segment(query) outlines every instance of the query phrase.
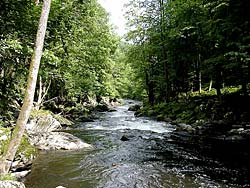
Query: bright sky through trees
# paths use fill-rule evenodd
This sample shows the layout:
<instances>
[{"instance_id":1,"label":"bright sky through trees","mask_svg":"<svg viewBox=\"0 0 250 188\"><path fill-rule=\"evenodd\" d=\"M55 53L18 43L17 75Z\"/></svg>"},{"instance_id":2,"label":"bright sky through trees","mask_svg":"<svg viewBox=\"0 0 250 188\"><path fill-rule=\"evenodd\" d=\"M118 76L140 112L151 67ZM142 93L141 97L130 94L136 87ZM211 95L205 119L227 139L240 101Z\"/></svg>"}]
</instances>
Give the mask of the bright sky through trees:
<instances>
[{"instance_id":1,"label":"bright sky through trees","mask_svg":"<svg viewBox=\"0 0 250 188\"><path fill-rule=\"evenodd\" d=\"M123 15L123 5L129 0L99 0L99 2L107 11L110 15L110 22L114 25L116 26L116 32L121 36L125 34L126 33L125 26L125 19Z\"/></svg>"}]
</instances>

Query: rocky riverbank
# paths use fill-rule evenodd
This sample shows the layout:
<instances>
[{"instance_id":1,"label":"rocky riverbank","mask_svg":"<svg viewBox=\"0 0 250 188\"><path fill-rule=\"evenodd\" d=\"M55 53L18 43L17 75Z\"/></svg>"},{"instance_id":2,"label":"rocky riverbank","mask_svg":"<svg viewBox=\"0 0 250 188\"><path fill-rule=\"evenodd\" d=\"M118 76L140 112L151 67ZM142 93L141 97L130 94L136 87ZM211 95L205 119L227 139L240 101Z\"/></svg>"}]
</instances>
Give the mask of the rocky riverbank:
<instances>
[{"instance_id":1,"label":"rocky riverbank","mask_svg":"<svg viewBox=\"0 0 250 188\"><path fill-rule=\"evenodd\" d=\"M70 121L62 117L59 118L51 113L52 114L44 114L36 115L27 125L27 132L29 136L30 143L38 149L41 150L52 150L50 149L59 150L61 149L66 150L76 150L85 148L90 149L92 146L84 142L78 138L68 133L62 132L63 128L69 127L73 125L73 122ZM61 122L60 122L56 119L60 119Z\"/></svg>"},{"instance_id":2,"label":"rocky riverbank","mask_svg":"<svg viewBox=\"0 0 250 188\"><path fill-rule=\"evenodd\" d=\"M37 154L38 150L71 150L88 149L92 149L91 145L86 143L80 139L68 133L64 132L65 129L69 129L73 126L75 122L80 121L90 121L94 118L93 111L114 111L116 106L121 103L116 99L111 99L103 97L97 104L97 102L83 105L73 104L69 109L67 102L65 106L53 102L53 107L54 111L59 113L55 114L50 111L46 110L40 110L38 111L34 110L31 114L30 119L26 127L26 133L23 138L22 143L14 160L11 169L11 179L15 179L20 180L28 174L31 170L32 162ZM9 139L12 133L12 128L0 128L0 156L5 150ZM10 180L0 181L0 188L11 187L18 187L22 188L25 186L21 183ZM64 116L68 117L67 120Z\"/></svg>"},{"instance_id":3,"label":"rocky riverbank","mask_svg":"<svg viewBox=\"0 0 250 188\"><path fill-rule=\"evenodd\" d=\"M245 171L249 172L250 166L249 158L250 154L249 148L250 146L250 114L248 106L250 97L229 95L223 97L219 100L212 97L203 98L195 98L195 100L182 100L178 102L175 101L168 104L160 104L153 106L144 106L138 107L138 105L130 109L135 111L136 116L149 116L160 121L164 121L175 126L175 131L172 132L170 138L166 138L166 142L176 143L182 147L186 148L212 158L214 160L218 160L222 161L230 166L234 165L241 169L248 169Z\"/></svg>"},{"instance_id":4,"label":"rocky riverbank","mask_svg":"<svg viewBox=\"0 0 250 188\"><path fill-rule=\"evenodd\" d=\"M73 125L73 123L61 117L60 118L61 123L57 120L58 116L51 113L37 112L36 116L33 114L30 121L27 125L27 130L25 135L22 140L21 146L19 148L16 156L12 164L11 172L16 179L21 179L29 173L31 169L32 162L37 154L38 150L61 150L59 149L66 150L91 149L92 146L84 142L78 138L68 133L61 132L64 128ZM11 134L11 129L8 128L4 129L2 128L0 131L0 144L1 154L6 148L6 144L10 138Z\"/></svg>"},{"instance_id":5,"label":"rocky riverbank","mask_svg":"<svg viewBox=\"0 0 250 188\"><path fill-rule=\"evenodd\" d=\"M134 110L136 116L148 116L156 119L160 121L165 121L174 125L176 125L176 133L181 132L185 132L191 135L196 136L200 138L205 138L209 137L220 140L233 140L231 141L240 140L248 140L250 137L250 110L248 106L250 102L250 96L242 96L235 93L230 94L224 95L219 98L215 96L200 96L188 97L177 99L168 103L163 103L157 104L153 106L148 105L131 107L131 110Z\"/></svg>"}]
</instances>

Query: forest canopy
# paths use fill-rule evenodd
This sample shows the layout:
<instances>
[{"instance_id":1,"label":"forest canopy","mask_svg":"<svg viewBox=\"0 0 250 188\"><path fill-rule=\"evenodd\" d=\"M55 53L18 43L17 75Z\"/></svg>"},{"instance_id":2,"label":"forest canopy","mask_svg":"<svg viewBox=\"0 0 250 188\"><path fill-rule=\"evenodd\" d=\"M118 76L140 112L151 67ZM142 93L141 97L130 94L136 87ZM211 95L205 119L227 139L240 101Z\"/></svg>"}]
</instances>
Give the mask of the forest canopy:
<instances>
[{"instance_id":1,"label":"forest canopy","mask_svg":"<svg viewBox=\"0 0 250 188\"><path fill-rule=\"evenodd\" d=\"M127 3L126 10L127 25L130 30L126 36L127 42L122 41L114 32L108 20L108 14L102 6L95 0L53 0L46 34L45 45L40 69L35 98L35 103L39 101L39 93L44 95L43 101L54 99L82 101L88 98L97 98L101 96L106 96L124 98L145 99L151 104L173 101L180 96L192 93L201 94L205 92L220 95L226 92L237 92L243 95L247 95L249 91L250 58L249 53L250 32L248 12L249 8L248 0L237 1L229 0L177 0L173 1L161 0L132 0ZM0 16L0 109L0 121L13 121L16 112L15 108L21 105L28 72L28 67L33 49L36 30L41 9L41 5L37 6L33 0L1 0L0 5L1 9Z\"/></svg>"}]
</instances>

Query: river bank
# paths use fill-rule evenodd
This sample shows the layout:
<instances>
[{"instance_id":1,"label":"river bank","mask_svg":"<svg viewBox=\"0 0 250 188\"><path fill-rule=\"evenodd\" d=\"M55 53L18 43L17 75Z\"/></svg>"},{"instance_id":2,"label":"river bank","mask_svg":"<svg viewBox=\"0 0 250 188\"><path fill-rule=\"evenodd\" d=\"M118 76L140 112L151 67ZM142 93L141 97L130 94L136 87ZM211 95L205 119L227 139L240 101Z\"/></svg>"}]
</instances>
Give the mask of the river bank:
<instances>
[{"instance_id":1,"label":"river bank","mask_svg":"<svg viewBox=\"0 0 250 188\"><path fill-rule=\"evenodd\" d=\"M244 149L249 148L247 144L243 144L234 139L232 140L220 139L218 130L224 130L227 125L219 124L214 128L215 124L209 125L208 123L197 130L187 124L177 122L169 123L161 121L156 121L151 118L141 117L135 117L133 111L127 111L133 106L140 106L140 103L133 101L125 101L125 104L107 112L101 111L97 112L94 119L77 123L62 131L85 141L94 147L90 150L76 150L72 151L60 150L55 150L39 151L38 156L33 162L31 173L25 179L25 184L27 188L33 188L56 187L60 185L64 187L86 187L94 188L99 187L116 188L120 186L131 187L136 185L153 188L178 187L198 187L202 186L224 188L239 188L249 186L249 163L247 160L250 153L244 153ZM215 136L213 138L204 136L206 134Z\"/></svg>"},{"instance_id":2,"label":"river bank","mask_svg":"<svg viewBox=\"0 0 250 188\"><path fill-rule=\"evenodd\" d=\"M236 93L231 93L223 95L219 98L216 96L205 96L183 97L175 100L168 103L162 103L154 105L149 105L137 106L134 108L136 116L147 116L155 119L160 121L164 121L172 124L176 126L176 133L181 132L185 132L191 135L195 138L199 138L203 140L208 138L212 140L212 139L232 141L249 141L250 137L250 110L248 106L250 103L250 96L243 96Z\"/></svg>"},{"instance_id":3,"label":"river bank","mask_svg":"<svg viewBox=\"0 0 250 188\"><path fill-rule=\"evenodd\" d=\"M233 166L228 165L222 161L214 158L214 152L209 155L205 155L205 150L192 147L192 145L182 145L173 138L175 134L176 126L165 122L160 122L144 117L135 117L133 112L127 109L135 103L128 101L123 106L119 106L116 111L110 112L102 112L98 113L98 118L91 122L81 122L68 132L86 141L95 147L89 151L76 151L72 152L62 151L56 151L42 152L34 162L31 174L27 176L25 183L28 188L32 188L55 187L59 185L66 187L84 187L95 188L99 187L110 188L124 187L128 188L132 187L161 188L198 187L235 188L247 187L249 184L248 179L249 171Z\"/></svg>"},{"instance_id":4,"label":"river bank","mask_svg":"<svg viewBox=\"0 0 250 188\"><path fill-rule=\"evenodd\" d=\"M204 154L204 155L223 162L228 165L239 169L243 172L247 174L241 181L247 183L248 181L250 165L249 159L250 155L249 146L250 148L250 111L248 107L249 101L250 100L249 96L242 96L235 94L228 94L219 98L212 96L195 97L186 99L183 98L169 103L163 103L153 106L145 105L147 106L136 106L130 109L137 111L134 113L138 116L148 116L159 121L164 121L175 126L176 128L171 135L171 140L167 139L167 142L172 142L191 150L196 153Z\"/></svg>"},{"instance_id":5,"label":"river bank","mask_svg":"<svg viewBox=\"0 0 250 188\"><path fill-rule=\"evenodd\" d=\"M101 112L106 111L113 111L115 106L116 106L120 103L114 99L102 97L98 103L93 101L86 104L80 104L72 102L66 102L62 104L56 103L53 101L49 103L46 110L33 110L30 116L28 124L26 126L26 133L18 150L15 158L11 167L10 174L5 175L7 176L0 177L0 182L0 186L5 186L12 184L17 186L20 184L13 182L8 182L8 180L17 180L22 181L25 176L31 172L32 163L37 156L40 150L68 150L91 149L92 146L84 142L80 139L76 137L69 133L63 132L64 130L72 128L76 122L83 121L93 121L94 115L93 111L97 111ZM12 133L12 128L8 126L6 127L0 127L0 158L6 149L7 145ZM53 108L49 109L48 107L52 104ZM53 114L58 111L60 113ZM68 119L64 118L65 115ZM1 180L5 180L3 183ZM24 186L21 183L20 186ZM70 103L72 106L69 107ZM54 110L54 113L51 111Z\"/></svg>"}]
</instances>

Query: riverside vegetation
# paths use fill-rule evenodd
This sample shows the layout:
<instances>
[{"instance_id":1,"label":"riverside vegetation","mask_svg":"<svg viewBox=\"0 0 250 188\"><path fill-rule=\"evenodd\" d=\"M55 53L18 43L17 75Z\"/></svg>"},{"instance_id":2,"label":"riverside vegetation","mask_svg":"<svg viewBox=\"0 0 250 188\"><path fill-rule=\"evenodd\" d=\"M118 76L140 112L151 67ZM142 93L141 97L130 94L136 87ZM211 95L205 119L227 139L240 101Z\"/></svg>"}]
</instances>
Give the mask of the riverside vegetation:
<instances>
[{"instance_id":1,"label":"riverside vegetation","mask_svg":"<svg viewBox=\"0 0 250 188\"><path fill-rule=\"evenodd\" d=\"M248 106L249 102L250 62L250 32L248 11L250 7L249 0L236 1L228 0L178 0L174 1L158 0L147 1L143 0L127 1L126 10L127 25L131 29L126 36L127 42L122 41L115 33L112 27L108 22L108 14L96 0L81 1L77 0L53 0L47 25L44 45L33 104L33 115L50 111L56 115L58 119L67 118L72 121L92 121L94 110L114 110L108 106L117 103L117 98L130 98L144 101L143 108L137 109L137 115L153 116L160 120L168 121L174 124L186 123L191 125L191 132L202 130L210 123L215 131L207 131L210 137L221 131L221 124L225 133L236 131L237 135L249 141L250 112ZM29 72L28 65L34 52L34 44L39 18L42 8L42 2L25 0L1 0L0 5L0 119L1 156L5 153L9 137L16 124L17 117L20 112L25 94L26 78ZM27 152L31 157L36 150L27 143L27 138L25 135L15 158L22 154L26 150L22 145L27 145Z\"/></svg>"}]
</instances>

